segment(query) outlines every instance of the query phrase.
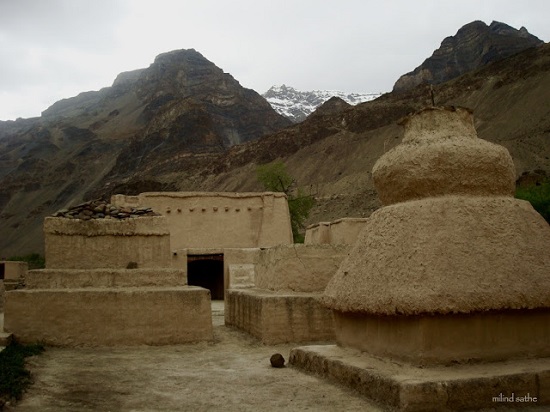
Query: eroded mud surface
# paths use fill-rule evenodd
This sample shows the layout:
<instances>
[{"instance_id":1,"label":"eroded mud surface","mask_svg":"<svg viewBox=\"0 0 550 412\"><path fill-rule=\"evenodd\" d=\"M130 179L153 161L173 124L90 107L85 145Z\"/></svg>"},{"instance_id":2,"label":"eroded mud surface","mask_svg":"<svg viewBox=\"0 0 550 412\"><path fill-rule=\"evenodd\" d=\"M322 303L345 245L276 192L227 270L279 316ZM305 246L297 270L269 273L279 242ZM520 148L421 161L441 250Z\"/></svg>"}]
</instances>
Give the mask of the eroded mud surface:
<instances>
[{"instance_id":1,"label":"eroded mud surface","mask_svg":"<svg viewBox=\"0 0 550 412\"><path fill-rule=\"evenodd\" d=\"M97 348L49 348L42 356L30 358L29 363L36 382L12 411L33 411L214 411L379 411L380 409L347 389L289 367L278 369L270 367L269 357L279 351L287 360L292 345L265 346L247 335L223 325L223 312L213 307L215 342L161 347Z\"/></svg>"}]
</instances>

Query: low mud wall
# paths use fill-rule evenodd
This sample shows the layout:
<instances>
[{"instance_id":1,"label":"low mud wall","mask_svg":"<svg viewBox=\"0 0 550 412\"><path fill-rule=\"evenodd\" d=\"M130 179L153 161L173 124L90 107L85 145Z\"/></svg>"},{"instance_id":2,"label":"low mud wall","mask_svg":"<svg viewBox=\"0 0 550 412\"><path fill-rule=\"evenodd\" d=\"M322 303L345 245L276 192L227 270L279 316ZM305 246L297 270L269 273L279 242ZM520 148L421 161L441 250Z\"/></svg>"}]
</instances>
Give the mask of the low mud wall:
<instances>
[{"instance_id":1,"label":"low mud wall","mask_svg":"<svg viewBox=\"0 0 550 412\"><path fill-rule=\"evenodd\" d=\"M121 220L111 219L84 220L49 217L44 220L46 267L50 269L58 268L73 269L104 268L119 268L136 267L140 268L163 267L171 267L170 250L170 236L166 220L163 216L133 218Z\"/></svg>"}]
</instances>

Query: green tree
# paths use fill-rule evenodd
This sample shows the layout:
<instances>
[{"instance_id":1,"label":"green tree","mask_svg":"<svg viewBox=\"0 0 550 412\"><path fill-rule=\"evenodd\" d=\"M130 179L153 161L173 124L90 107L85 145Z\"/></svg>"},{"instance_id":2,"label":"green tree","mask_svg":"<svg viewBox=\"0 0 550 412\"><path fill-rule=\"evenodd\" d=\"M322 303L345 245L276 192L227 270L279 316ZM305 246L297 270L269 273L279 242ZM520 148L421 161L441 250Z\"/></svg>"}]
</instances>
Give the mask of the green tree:
<instances>
[{"instance_id":1,"label":"green tree","mask_svg":"<svg viewBox=\"0 0 550 412\"><path fill-rule=\"evenodd\" d=\"M314 198L310 195L306 195L304 191L296 186L295 180L288 172L284 163L280 161L270 163L258 166L257 171L258 180L263 184L265 190L276 192L284 192L287 196L294 243L303 243L304 239L303 231L306 221L315 202Z\"/></svg>"},{"instance_id":2,"label":"green tree","mask_svg":"<svg viewBox=\"0 0 550 412\"><path fill-rule=\"evenodd\" d=\"M550 224L550 178L540 184L527 187L523 187L517 188L515 197L517 198L529 201L535 210Z\"/></svg>"}]
</instances>

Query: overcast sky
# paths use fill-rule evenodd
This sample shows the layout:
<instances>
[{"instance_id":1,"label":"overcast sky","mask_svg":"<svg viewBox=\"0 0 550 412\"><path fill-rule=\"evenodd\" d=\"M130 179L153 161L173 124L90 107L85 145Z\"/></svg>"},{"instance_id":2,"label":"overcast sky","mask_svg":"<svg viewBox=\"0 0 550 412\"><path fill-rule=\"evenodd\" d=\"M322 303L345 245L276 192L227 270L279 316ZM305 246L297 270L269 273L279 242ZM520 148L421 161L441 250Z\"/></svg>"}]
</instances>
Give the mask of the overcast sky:
<instances>
[{"instance_id":1,"label":"overcast sky","mask_svg":"<svg viewBox=\"0 0 550 412\"><path fill-rule=\"evenodd\" d=\"M301 90L340 90L348 92L389 92L399 76L414 69L436 50L444 38L455 34L460 27L474 20L481 20L488 24L495 19L519 29L522 25L546 43L550 40L550 0L432 0L373 0L71 0L0 0L0 120L37 116L55 101L76 95L81 92L110 86L118 73L149 66L158 54L172 50L194 48L219 67L232 75L244 86L263 93L273 85L285 84Z\"/></svg>"}]
</instances>

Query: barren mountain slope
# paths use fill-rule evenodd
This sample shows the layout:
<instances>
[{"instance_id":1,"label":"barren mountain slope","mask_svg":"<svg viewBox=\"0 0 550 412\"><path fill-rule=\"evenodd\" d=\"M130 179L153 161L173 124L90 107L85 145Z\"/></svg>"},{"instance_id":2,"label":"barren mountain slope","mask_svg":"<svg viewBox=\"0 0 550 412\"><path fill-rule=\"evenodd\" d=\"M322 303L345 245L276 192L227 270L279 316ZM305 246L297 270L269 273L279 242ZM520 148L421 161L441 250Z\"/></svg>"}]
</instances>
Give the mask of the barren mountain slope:
<instances>
[{"instance_id":1,"label":"barren mountain slope","mask_svg":"<svg viewBox=\"0 0 550 412\"><path fill-rule=\"evenodd\" d=\"M75 97L59 101L43 112L41 117L0 123L0 257L43 250L42 221L44 216L72 204L82 201L84 194L97 188L102 178L115 167L123 175L140 168L142 162L158 162L176 152L198 153L223 151L235 144L253 140L289 125L290 121L276 113L260 95L252 90L243 88L235 79L194 50L179 50L159 55L150 67L119 75L112 85L99 91L81 93ZM174 184L164 184L154 179L147 179L139 184L143 190L174 190Z\"/></svg>"},{"instance_id":2,"label":"barren mountain slope","mask_svg":"<svg viewBox=\"0 0 550 412\"><path fill-rule=\"evenodd\" d=\"M222 167L218 174L204 170L195 177L200 190L259 190L255 175L256 164L281 157L302 187L311 188L319 200L310 218L310 223L348 216L367 216L379 205L370 176L373 165L379 156L400 142L403 130L395 123L402 116L430 104L429 89L422 85L408 92L387 94L374 101L365 103L335 115L323 116L320 120L314 116L302 124L249 144L233 148L227 155L212 164L211 168ZM546 44L493 64L444 84L435 87L436 104L464 106L473 109L479 137L506 146L512 155L518 176L526 171L538 169L550 171L550 45ZM318 137L312 144L290 147L308 137L311 133Z\"/></svg>"},{"instance_id":3,"label":"barren mountain slope","mask_svg":"<svg viewBox=\"0 0 550 412\"><path fill-rule=\"evenodd\" d=\"M438 49L427 59L413 71L401 76L394 85L393 91L403 91L424 83L429 84L440 84L488 64L513 55L529 48L544 44L541 40L528 32L526 28L522 27L518 30L503 23L494 21L489 26L481 21L475 21L462 26L455 35L445 38Z\"/></svg>"},{"instance_id":4,"label":"barren mountain slope","mask_svg":"<svg viewBox=\"0 0 550 412\"><path fill-rule=\"evenodd\" d=\"M159 151L158 155L151 154L152 142L147 139L138 139L109 164L111 168L94 177L94 184L87 184L86 198L106 197L114 193L136 194L144 191L157 190L235 191L262 190L256 179L256 165L282 158L299 184L315 195L318 200L309 222L325 221L347 216L367 216L379 205L370 175L374 163L381 154L395 146L401 139L402 132L396 121L400 118L431 103L429 89L425 86L419 86L409 91L388 93L375 100L352 107L341 106L341 111L336 107L322 108L308 117L305 121L257 140L234 146L222 152L178 150ZM546 44L521 53L435 87L436 104L465 106L473 109L479 137L502 144L509 149L515 162L518 176L524 171L538 169L550 170L550 45ZM35 210L33 217L26 217L24 231L7 231L13 250L19 251L30 245L36 250L41 241L39 223L48 210L44 208ZM35 203L39 205L52 199L42 195ZM22 212L15 205L8 211L16 216ZM21 204L31 199L32 191L21 197ZM92 152L90 162L100 156ZM139 164L131 164L136 158L140 159ZM65 176L64 171L59 171L58 176Z\"/></svg>"}]
</instances>

